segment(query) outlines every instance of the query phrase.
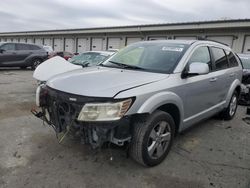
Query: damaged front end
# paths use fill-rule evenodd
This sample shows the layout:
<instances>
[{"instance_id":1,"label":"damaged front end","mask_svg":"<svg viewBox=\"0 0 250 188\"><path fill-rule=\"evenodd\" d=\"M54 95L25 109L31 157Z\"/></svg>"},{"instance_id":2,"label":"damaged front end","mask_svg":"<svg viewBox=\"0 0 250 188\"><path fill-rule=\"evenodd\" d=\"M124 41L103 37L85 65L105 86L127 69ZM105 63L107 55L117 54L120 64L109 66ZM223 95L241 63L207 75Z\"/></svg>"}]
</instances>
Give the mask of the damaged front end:
<instances>
[{"instance_id":1,"label":"damaged front end","mask_svg":"<svg viewBox=\"0 0 250 188\"><path fill-rule=\"evenodd\" d=\"M130 141L130 124L131 118L128 116L123 116L132 104L132 99L120 100L111 98L89 97L76 95L67 93L53 89L45 85L42 85L37 88L36 97L36 103L41 109L40 113L32 109L32 113L37 117L41 119L53 128L58 136L59 142L61 142L67 135L78 139L84 144L90 144L94 148L100 147L106 142L110 142L119 145L123 145L125 143ZM100 112L96 113L96 107L88 104L102 104L99 108L104 108L110 110L107 112L110 118L106 118L96 120L96 114L100 117L102 117ZM103 104L120 104L106 107ZM116 108L120 108L119 111L120 114L116 114Z\"/></svg>"}]
</instances>

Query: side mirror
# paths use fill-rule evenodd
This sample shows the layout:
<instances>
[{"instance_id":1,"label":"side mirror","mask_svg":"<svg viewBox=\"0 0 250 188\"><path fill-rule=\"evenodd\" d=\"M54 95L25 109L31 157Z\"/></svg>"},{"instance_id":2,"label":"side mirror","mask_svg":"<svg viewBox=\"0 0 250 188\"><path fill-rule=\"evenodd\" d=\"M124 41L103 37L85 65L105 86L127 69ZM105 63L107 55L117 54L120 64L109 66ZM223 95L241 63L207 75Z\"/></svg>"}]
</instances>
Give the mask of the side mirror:
<instances>
[{"instance_id":1,"label":"side mirror","mask_svg":"<svg viewBox=\"0 0 250 188\"><path fill-rule=\"evenodd\" d=\"M195 62L190 64L188 73L191 74L196 74L201 75L210 73L209 72L209 68L208 64L205 63Z\"/></svg>"},{"instance_id":2,"label":"side mirror","mask_svg":"<svg viewBox=\"0 0 250 188\"><path fill-rule=\"evenodd\" d=\"M209 72L209 68L208 64L199 62L194 62L190 64L189 67L188 71L184 72L182 75L183 78L190 76L201 75L208 74Z\"/></svg>"}]
</instances>

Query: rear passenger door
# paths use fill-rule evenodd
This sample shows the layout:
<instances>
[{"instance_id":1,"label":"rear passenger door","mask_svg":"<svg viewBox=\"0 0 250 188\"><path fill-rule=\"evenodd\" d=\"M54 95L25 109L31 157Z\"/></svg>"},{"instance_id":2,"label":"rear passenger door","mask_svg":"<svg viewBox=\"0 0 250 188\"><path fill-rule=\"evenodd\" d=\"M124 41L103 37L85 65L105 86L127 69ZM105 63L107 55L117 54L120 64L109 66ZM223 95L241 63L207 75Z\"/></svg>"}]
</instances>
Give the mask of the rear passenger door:
<instances>
[{"instance_id":1,"label":"rear passenger door","mask_svg":"<svg viewBox=\"0 0 250 188\"><path fill-rule=\"evenodd\" d=\"M25 59L32 53L30 48L31 48L29 44L16 44L17 53L18 57L18 63L22 64L23 62L24 64Z\"/></svg>"},{"instance_id":2,"label":"rear passenger door","mask_svg":"<svg viewBox=\"0 0 250 188\"><path fill-rule=\"evenodd\" d=\"M217 89L217 99L216 97L217 103L220 103L225 102L227 94L232 82L232 80L235 75L229 68L229 63L226 55L224 50L222 48L214 47L210 47L212 57L213 61L214 76Z\"/></svg>"}]
</instances>

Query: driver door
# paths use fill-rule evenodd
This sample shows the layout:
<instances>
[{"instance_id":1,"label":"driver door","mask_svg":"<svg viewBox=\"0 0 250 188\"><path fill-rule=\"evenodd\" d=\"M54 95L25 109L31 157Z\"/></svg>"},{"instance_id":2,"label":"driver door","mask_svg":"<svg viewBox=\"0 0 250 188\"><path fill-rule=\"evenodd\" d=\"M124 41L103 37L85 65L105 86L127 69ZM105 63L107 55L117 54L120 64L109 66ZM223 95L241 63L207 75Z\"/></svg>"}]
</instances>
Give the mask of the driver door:
<instances>
[{"instance_id":1,"label":"driver door","mask_svg":"<svg viewBox=\"0 0 250 188\"><path fill-rule=\"evenodd\" d=\"M218 86L215 74L212 69L212 62L209 50L207 46L202 46L195 49L192 54L187 63L187 67L194 62L205 63L209 65L210 72L204 75L200 75L190 76L186 78L183 78L185 90L186 91L185 96L184 109L184 124L188 124L190 125L198 121L203 118L208 116L208 115L217 104L218 102Z\"/></svg>"}]
</instances>

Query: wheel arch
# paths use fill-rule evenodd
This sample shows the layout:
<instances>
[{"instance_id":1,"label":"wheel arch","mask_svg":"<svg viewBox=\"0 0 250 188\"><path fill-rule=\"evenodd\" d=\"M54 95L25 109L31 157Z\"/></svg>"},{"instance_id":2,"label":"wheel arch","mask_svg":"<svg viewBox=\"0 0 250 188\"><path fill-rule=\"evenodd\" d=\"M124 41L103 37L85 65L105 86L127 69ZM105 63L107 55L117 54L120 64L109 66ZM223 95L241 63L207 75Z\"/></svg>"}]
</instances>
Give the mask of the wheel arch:
<instances>
[{"instance_id":1,"label":"wheel arch","mask_svg":"<svg viewBox=\"0 0 250 188\"><path fill-rule=\"evenodd\" d=\"M159 93L150 97L147 101L145 101L143 105L140 108L137 113L140 114L151 114L156 110L161 110L170 114L173 118L176 125L176 133L178 133L182 125L182 121L184 116L183 103L180 97L175 94L176 93L169 92L165 92L163 93Z\"/></svg>"},{"instance_id":2,"label":"wheel arch","mask_svg":"<svg viewBox=\"0 0 250 188\"><path fill-rule=\"evenodd\" d=\"M178 134L181 118L181 116L179 108L174 104L170 103L166 104L165 104L159 107L157 110L160 110L165 112L169 114L170 114L173 119L175 123L175 135L177 135L177 132Z\"/></svg>"},{"instance_id":3,"label":"wheel arch","mask_svg":"<svg viewBox=\"0 0 250 188\"><path fill-rule=\"evenodd\" d=\"M226 100L226 102L225 107L226 107L228 106L232 96L235 91L238 93L238 97L239 96L241 89L240 84L241 86L241 83L238 79L236 80L232 83L227 95Z\"/></svg>"}]
</instances>

